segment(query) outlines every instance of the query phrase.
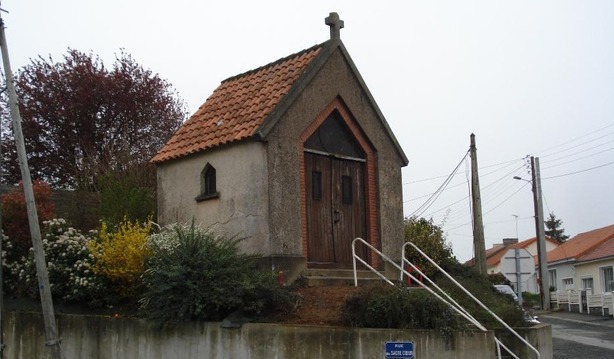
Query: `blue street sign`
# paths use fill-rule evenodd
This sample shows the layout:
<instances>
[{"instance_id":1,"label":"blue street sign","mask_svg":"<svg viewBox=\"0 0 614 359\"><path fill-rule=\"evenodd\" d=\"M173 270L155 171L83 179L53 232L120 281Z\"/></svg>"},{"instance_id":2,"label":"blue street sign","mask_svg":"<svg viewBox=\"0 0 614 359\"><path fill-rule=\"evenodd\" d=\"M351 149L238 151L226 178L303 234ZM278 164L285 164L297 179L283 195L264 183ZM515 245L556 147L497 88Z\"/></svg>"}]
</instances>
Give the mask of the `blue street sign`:
<instances>
[{"instance_id":1,"label":"blue street sign","mask_svg":"<svg viewBox=\"0 0 614 359\"><path fill-rule=\"evenodd\" d=\"M411 359L415 358L414 353L414 342L386 342L385 347L385 359Z\"/></svg>"}]
</instances>

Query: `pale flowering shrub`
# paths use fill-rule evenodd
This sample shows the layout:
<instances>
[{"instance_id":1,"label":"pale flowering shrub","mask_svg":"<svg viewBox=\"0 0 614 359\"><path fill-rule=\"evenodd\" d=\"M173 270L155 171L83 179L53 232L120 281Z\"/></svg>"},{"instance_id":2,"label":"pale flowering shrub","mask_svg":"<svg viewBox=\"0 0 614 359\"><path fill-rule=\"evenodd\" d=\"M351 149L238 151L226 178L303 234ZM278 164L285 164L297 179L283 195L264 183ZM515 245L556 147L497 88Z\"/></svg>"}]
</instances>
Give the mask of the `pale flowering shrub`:
<instances>
[{"instance_id":1,"label":"pale flowering shrub","mask_svg":"<svg viewBox=\"0 0 614 359\"><path fill-rule=\"evenodd\" d=\"M19 294L23 289L19 279L19 273L23 270L23 266L22 262L26 261L25 257L19 257L16 249L13 243L9 238L9 237L3 234L2 237L2 262L4 291L8 293Z\"/></svg>"},{"instance_id":2,"label":"pale flowering shrub","mask_svg":"<svg viewBox=\"0 0 614 359\"><path fill-rule=\"evenodd\" d=\"M43 247L47 264L50 285L52 294L63 302L96 302L105 291L105 283L103 279L95 274L93 270L93 257L89 249L88 243L92 241L91 234L85 235L78 230L69 226L64 219L59 218L43 222L44 226L43 237ZM19 282L10 284L9 289L22 294L38 295L37 289L38 287L33 249L31 247L28 258L23 257L14 263L6 263L5 267L10 272L10 276ZM7 240L7 251L10 250L10 240Z\"/></svg>"}]
</instances>

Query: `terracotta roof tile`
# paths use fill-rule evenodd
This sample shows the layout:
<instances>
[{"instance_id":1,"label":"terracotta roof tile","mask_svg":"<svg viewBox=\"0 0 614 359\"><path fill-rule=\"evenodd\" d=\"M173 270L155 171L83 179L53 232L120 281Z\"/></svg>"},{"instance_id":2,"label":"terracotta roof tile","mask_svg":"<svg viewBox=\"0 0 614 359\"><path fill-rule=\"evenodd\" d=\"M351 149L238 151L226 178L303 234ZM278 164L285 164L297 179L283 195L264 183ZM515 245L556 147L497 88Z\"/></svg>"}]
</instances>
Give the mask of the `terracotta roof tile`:
<instances>
[{"instance_id":1,"label":"terracotta roof tile","mask_svg":"<svg viewBox=\"0 0 614 359\"><path fill-rule=\"evenodd\" d=\"M224 80L220 85L206 101L180 128L153 158L152 162L157 163L195 153L221 145L246 139L252 137L266 118L280 102L290 89L320 52L322 45L317 45L311 48L276 61L264 66Z\"/></svg>"},{"instance_id":2,"label":"terracotta roof tile","mask_svg":"<svg viewBox=\"0 0 614 359\"><path fill-rule=\"evenodd\" d=\"M614 257L614 238L612 238L598 246L593 250L585 254L578 258L578 262L584 261L588 261L602 259L610 257Z\"/></svg>"},{"instance_id":3,"label":"terracotta roof tile","mask_svg":"<svg viewBox=\"0 0 614 359\"><path fill-rule=\"evenodd\" d=\"M577 260L583 256L588 254L593 251L599 246L610 239L614 238L614 225L609 226L578 234L570 239L557 248L549 252L547 256L548 263L555 262L567 259L575 259Z\"/></svg>"}]
</instances>

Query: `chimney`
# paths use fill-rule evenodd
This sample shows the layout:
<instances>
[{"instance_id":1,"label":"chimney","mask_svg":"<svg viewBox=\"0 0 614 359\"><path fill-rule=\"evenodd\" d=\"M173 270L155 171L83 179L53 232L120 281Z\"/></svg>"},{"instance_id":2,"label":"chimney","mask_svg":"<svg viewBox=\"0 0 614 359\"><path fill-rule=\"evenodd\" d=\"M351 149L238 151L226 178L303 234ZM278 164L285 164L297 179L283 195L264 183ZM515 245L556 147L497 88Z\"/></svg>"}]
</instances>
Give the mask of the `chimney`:
<instances>
[{"instance_id":1,"label":"chimney","mask_svg":"<svg viewBox=\"0 0 614 359\"><path fill-rule=\"evenodd\" d=\"M330 26L330 36L331 40L334 39L340 39L340 29L344 28L344 21L339 19L339 15L335 12L331 12L327 18L325 18L325 24L329 26Z\"/></svg>"},{"instance_id":2,"label":"chimney","mask_svg":"<svg viewBox=\"0 0 614 359\"><path fill-rule=\"evenodd\" d=\"M503 238L503 245L507 247L508 246L518 243L518 238Z\"/></svg>"}]
</instances>

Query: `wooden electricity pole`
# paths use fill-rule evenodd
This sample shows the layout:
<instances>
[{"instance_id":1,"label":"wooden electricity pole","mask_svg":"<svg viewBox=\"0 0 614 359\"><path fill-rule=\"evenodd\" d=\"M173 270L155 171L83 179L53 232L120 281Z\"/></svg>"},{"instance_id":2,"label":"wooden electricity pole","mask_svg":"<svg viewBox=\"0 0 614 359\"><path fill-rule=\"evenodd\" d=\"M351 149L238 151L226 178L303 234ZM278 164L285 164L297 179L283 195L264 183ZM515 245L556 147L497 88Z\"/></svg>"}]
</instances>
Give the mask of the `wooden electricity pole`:
<instances>
[{"instance_id":1,"label":"wooden electricity pole","mask_svg":"<svg viewBox=\"0 0 614 359\"><path fill-rule=\"evenodd\" d=\"M57 329L49 283L48 273L47 269L34 197L30 172L28 167L24 140L21 125L21 118L17 102L17 97L13 83L13 77L10 65L3 21L0 16L0 44L3 63L6 79L6 85L8 93L10 114L12 119L13 129L17 151L18 159L22 177L30 230L35 258L37 276L44 320L46 339L46 346L50 349L51 358L56 359L61 359L60 342Z\"/></svg>"},{"instance_id":2,"label":"wooden electricity pole","mask_svg":"<svg viewBox=\"0 0 614 359\"><path fill-rule=\"evenodd\" d=\"M472 181L471 180L472 189L471 193L472 197L473 219L473 237L475 265L479 273L487 275L485 242L484 235L482 213L480 191L478 171L477 150L475 142L475 135L471 133L470 138L471 177Z\"/></svg>"},{"instance_id":3,"label":"wooden electricity pole","mask_svg":"<svg viewBox=\"0 0 614 359\"><path fill-rule=\"evenodd\" d=\"M543 210L542 198L541 179L539 162L539 158L531 156L531 159L533 195L534 199L535 220L538 254L539 284L542 308L544 310L550 310L550 287L548 270L547 255L545 241L544 219Z\"/></svg>"}]
</instances>

